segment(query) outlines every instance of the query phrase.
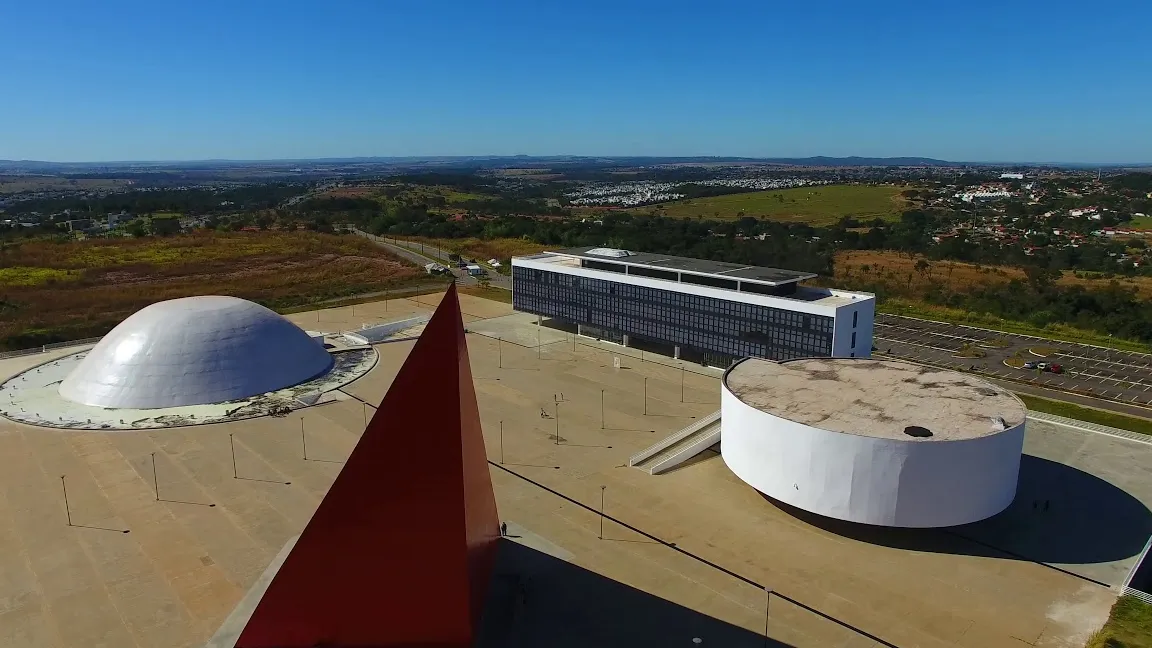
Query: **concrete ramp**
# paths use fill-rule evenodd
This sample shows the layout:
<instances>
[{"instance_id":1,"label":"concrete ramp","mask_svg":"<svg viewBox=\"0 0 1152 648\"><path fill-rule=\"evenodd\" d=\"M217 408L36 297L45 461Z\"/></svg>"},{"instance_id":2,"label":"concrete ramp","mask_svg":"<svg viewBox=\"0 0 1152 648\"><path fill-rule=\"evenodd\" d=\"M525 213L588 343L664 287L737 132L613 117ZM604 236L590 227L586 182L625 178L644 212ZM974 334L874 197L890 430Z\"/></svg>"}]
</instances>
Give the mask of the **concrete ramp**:
<instances>
[{"instance_id":1,"label":"concrete ramp","mask_svg":"<svg viewBox=\"0 0 1152 648\"><path fill-rule=\"evenodd\" d=\"M684 463L721 440L721 423L720 410L717 411L695 421L690 425L658 442L652 446L632 456L629 460L629 465L654 475L670 470Z\"/></svg>"},{"instance_id":2,"label":"concrete ramp","mask_svg":"<svg viewBox=\"0 0 1152 648\"><path fill-rule=\"evenodd\" d=\"M424 326L431 316L425 315L387 323L363 327L357 330L346 332L345 337L362 339L368 344L376 344L386 341L403 333L414 332Z\"/></svg>"}]
</instances>

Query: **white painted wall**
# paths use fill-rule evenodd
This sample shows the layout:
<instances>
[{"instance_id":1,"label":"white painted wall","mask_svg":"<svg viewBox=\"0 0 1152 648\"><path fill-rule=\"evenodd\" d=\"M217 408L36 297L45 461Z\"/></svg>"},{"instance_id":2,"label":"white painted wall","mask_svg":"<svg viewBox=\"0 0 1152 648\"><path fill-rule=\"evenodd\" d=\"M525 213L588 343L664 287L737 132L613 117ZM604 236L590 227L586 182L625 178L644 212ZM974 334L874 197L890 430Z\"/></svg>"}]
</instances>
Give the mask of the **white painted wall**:
<instances>
[{"instance_id":1,"label":"white painted wall","mask_svg":"<svg viewBox=\"0 0 1152 648\"><path fill-rule=\"evenodd\" d=\"M743 403L722 382L722 457L734 474L759 491L779 501L824 516L861 523L897 527L942 527L969 523L995 515L1007 507L1015 497L1024 432L1024 423L999 434L961 441L925 441L885 439L827 431L779 418Z\"/></svg>"},{"instance_id":2,"label":"white painted wall","mask_svg":"<svg viewBox=\"0 0 1152 648\"><path fill-rule=\"evenodd\" d=\"M837 307L835 316L832 353L833 357L848 357L867 358L871 356L875 308L875 301L872 297L846 305ZM854 312L858 314L856 328L852 326ZM856 346L852 346L852 332L856 332Z\"/></svg>"}]
</instances>

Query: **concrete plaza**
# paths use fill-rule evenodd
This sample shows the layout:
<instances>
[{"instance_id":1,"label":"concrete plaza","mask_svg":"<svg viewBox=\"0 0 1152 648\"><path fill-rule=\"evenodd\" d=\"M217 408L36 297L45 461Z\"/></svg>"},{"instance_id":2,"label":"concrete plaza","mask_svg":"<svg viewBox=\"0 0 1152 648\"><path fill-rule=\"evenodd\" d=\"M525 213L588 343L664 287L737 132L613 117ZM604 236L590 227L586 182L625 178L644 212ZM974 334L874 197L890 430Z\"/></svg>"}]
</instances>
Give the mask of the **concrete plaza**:
<instances>
[{"instance_id":1,"label":"concrete plaza","mask_svg":"<svg viewBox=\"0 0 1152 648\"><path fill-rule=\"evenodd\" d=\"M627 457L719 407L718 372L579 338L544 327L504 304L462 295L470 356L499 509L525 547L711 618L710 632L768 633L780 646L1078 647L1104 621L1118 586L1148 537L1152 445L1030 421L1019 496L1010 511L989 521L956 529L908 533L835 524L767 500L733 476L712 452L668 474L653 476L627 466ZM275 556L306 524L414 344L403 341L376 345L381 358L373 371L345 388L348 398L277 417L192 427L126 432L68 432L0 422L0 646L202 646ZM290 315L307 329L336 331L428 313L437 295ZM556 613L543 580L525 613L538 619ZM52 357L44 354L0 362L4 377ZM419 430L396 430L395 461L437 462L405 453L404 436ZM730 645L684 629L683 645ZM67 524L62 485L66 486L72 526Z\"/></svg>"}]
</instances>

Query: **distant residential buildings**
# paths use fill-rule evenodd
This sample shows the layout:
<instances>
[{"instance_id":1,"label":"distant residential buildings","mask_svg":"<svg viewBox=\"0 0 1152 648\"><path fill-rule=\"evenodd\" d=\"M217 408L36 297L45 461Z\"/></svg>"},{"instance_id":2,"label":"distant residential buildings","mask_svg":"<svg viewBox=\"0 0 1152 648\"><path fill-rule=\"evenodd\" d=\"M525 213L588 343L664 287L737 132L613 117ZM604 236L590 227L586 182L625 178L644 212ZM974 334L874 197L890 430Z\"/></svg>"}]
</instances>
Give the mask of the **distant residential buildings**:
<instances>
[{"instance_id":1,"label":"distant residential buildings","mask_svg":"<svg viewBox=\"0 0 1152 648\"><path fill-rule=\"evenodd\" d=\"M676 191L680 187L689 184L703 186L726 187L750 190L766 190L781 189L828 184L828 181L812 180L801 178L736 178L732 179L711 179L686 182L665 182L643 181L616 183L596 183L583 186L576 190L565 194L572 206L592 206L609 205L623 207L629 207L681 199L687 195Z\"/></svg>"},{"instance_id":2,"label":"distant residential buildings","mask_svg":"<svg viewBox=\"0 0 1152 648\"><path fill-rule=\"evenodd\" d=\"M971 202L975 200L992 200L1010 198L1015 194L1005 188L985 188L981 187L971 191L955 193L955 197L965 202Z\"/></svg>"}]
</instances>

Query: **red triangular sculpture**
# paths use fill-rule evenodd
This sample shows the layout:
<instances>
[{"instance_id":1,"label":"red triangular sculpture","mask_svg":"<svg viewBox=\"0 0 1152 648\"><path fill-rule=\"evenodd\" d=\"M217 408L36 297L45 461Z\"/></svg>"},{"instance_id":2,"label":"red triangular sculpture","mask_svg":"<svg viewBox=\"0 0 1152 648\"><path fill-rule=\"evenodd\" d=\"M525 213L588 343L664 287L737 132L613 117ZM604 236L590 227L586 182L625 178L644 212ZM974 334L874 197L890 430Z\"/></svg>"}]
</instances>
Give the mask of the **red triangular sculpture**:
<instances>
[{"instance_id":1,"label":"red triangular sculpture","mask_svg":"<svg viewBox=\"0 0 1152 648\"><path fill-rule=\"evenodd\" d=\"M316 646L471 646L477 630L493 566L500 524L489 472L457 293L453 285L431 318L350 457L259 602L236 644L237 648L312 648Z\"/></svg>"}]
</instances>

